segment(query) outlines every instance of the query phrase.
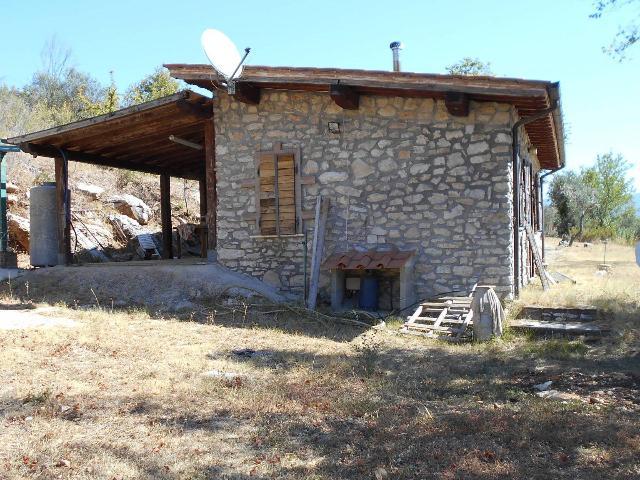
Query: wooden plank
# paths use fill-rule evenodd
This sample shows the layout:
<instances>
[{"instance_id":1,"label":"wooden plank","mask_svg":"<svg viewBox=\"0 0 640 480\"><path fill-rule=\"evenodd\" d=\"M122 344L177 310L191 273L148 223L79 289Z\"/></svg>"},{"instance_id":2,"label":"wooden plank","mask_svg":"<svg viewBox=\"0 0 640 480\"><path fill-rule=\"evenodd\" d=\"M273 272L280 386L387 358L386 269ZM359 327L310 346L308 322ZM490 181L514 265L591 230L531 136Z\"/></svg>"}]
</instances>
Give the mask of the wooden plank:
<instances>
[{"instance_id":1,"label":"wooden plank","mask_svg":"<svg viewBox=\"0 0 640 480\"><path fill-rule=\"evenodd\" d=\"M164 174L160 176L160 199L161 215L162 237L162 259L169 259L173 258L172 226L171 213L170 186L170 179L169 175Z\"/></svg>"},{"instance_id":2,"label":"wooden plank","mask_svg":"<svg viewBox=\"0 0 640 480\"><path fill-rule=\"evenodd\" d=\"M466 330L469 325L470 325L473 318L473 310L470 310L465 317L456 335L456 339L460 339Z\"/></svg>"},{"instance_id":3,"label":"wooden plank","mask_svg":"<svg viewBox=\"0 0 640 480\"><path fill-rule=\"evenodd\" d=\"M524 226L527 237L529 244L534 256L535 265L541 280L542 285L544 291L549 290L550 286L547 274L544 268L542 258L536 242L535 237L532 230L530 225L526 221Z\"/></svg>"},{"instance_id":4,"label":"wooden plank","mask_svg":"<svg viewBox=\"0 0 640 480\"><path fill-rule=\"evenodd\" d=\"M319 285L320 265L323 253L325 231L329 205L329 199L319 194L316 204L316 218L314 228L311 271L308 304L308 309L315 310Z\"/></svg>"},{"instance_id":5,"label":"wooden plank","mask_svg":"<svg viewBox=\"0 0 640 480\"><path fill-rule=\"evenodd\" d=\"M172 103L178 100L191 98L189 97L206 99L207 98L194 92L186 90L172 95L119 110L115 112L105 114L83 120L60 126L53 127L42 131L15 137L8 139L9 143L15 144L27 142L34 140L75 130L102 123L107 121L111 124L117 123L116 120L138 113L164 106Z\"/></svg>"},{"instance_id":6,"label":"wooden plank","mask_svg":"<svg viewBox=\"0 0 640 480\"><path fill-rule=\"evenodd\" d=\"M207 258L207 232L206 228L207 222L207 199L206 180L200 180L199 183L200 211L200 223L201 227L199 231L201 247L200 254L201 258Z\"/></svg>"},{"instance_id":7,"label":"wooden plank","mask_svg":"<svg viewBox=\"0 0 640 480\"><path fill-rule=\"evenodd\" d=\"M445 307L437 318L434 324L434 327L438 327L440 325L447 314L448 308Z\"/></svg>"},{"instance_id":8,"label":"wooden plank","mask_svg":"<svg viewBox=\"0 0 640 480\"><path fill-rule=\"evenodd\" d=\"M70 218L70 194L68 186L68 161L56 156L55 161L56 202L57 221L58 231L58 264L63 265L69 265L72 259L71 255Z\"/></svg>"},{"instance_id":9,"label":"wooden plank","mask_svg":"<svg viewBox=\"0 0 640 480\"><path fill-rule=\"evenodd\" d=\"M217 179L215 149L215 137L214 118L204 124L205 175L206 182L207 212L207 257L215 258L217 246Z\"/></svg>"},{"instance_id":10,"label":"wooden plank","mask_svg":"<svg viewBox=\"0 0 640 480\"><path fill-rule=\"evenodd\" d=\"M301 170L301 151L299 147L295 150L294 163L294 178L295 196L294 200L296 213L296 218L295 233L302 233L303 229L302 216L302 193Z\"/></svg>"},{"instance_id":11,"label":"wooden plank","mask_svg":"<svg viewBox=\"0 0 640 480\"><path fill-rule=\"evenodd\" d=\"M422 306L418 306L413 314L409 317L408 318L407 323L414 323L418 317L420 317L421 314L423 309L422 310Z\"/></svg>"}]
</instances>

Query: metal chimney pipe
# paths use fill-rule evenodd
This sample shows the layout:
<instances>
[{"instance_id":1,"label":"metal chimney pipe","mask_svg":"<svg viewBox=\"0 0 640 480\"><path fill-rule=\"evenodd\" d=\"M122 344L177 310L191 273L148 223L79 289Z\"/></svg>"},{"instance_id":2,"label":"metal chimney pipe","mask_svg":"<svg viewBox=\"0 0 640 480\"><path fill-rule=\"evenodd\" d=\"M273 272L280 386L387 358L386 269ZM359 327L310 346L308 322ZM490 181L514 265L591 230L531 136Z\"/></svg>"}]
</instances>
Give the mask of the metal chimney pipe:
<instances>
[{"instance_id":1,"label":"metal chimney pipe","mask_svg":"<svg viewBox=\"0 0 640 480\"><path fill-rule=\"evenodd\" d=\"M400 64L399 52L403 47L402 43L398 41L395 41L390 44L390 49L392 50L393 58L393 71L395 72L399 72L401 71Z\"/></svg>"}]
</instances>

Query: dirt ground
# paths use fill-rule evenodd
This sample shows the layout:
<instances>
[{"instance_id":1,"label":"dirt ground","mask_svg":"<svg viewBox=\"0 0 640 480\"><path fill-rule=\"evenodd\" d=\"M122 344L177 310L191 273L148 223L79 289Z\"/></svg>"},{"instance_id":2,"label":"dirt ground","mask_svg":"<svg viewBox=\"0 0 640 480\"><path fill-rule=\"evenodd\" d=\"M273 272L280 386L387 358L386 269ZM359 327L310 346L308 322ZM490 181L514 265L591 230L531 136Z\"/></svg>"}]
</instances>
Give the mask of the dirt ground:
<instances>
[{"instance_id":1,"label":"dirt ground","mask_svg":"<svg viewBox=\"0 0 640 480\"><path fill-rule=\"evenodd\" d=\"M545 294L533 284L522 297L553 303L597 303L616 326L615 335L600 339L536 339L507 332L504 338L484 344L455 345L397 334L398 320L389 320L384 331L330 323L327 319L296 315L284 308L267 308L244 304L210 306L207 316L157 314L139 310L75 309L59 306L45 314L76 320L76 328L37 328L3 331L0 337L0 478L149 479L448 479L549 478L586 479L640 478L640 360L637 334L640 310L636 266L625 259L633 250L621 246L612 275L601 279L586 262L597 261L597 249L559 250L552 266L578 277L579 282ZM533 385L548 381L564 396L559 400L538 398ZM24 308L28 302L6 292L0 303L0 316L9 308Z\"/></svg>"}]
</instances>

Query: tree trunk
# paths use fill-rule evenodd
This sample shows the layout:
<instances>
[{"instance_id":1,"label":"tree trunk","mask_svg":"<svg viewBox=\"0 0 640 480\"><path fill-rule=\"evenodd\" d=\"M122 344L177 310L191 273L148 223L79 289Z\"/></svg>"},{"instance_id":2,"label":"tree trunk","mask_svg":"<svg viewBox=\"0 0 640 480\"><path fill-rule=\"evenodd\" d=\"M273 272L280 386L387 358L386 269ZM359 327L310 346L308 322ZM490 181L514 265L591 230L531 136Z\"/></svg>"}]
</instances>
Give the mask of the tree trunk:
<instances>
[{"instance_id":1,"label":"tree trunk","mask_svg":"<svg viewBox=\"0 0 640 480\"><path fill-rule=\"evenodd\" d=\"M580 216L579 225L579 229L575 234L571 236L569 243L569 246L572 246L576 238L582 238L582 236L584 225L585 212L583 212Z\"/></svg>"}]
</instances>

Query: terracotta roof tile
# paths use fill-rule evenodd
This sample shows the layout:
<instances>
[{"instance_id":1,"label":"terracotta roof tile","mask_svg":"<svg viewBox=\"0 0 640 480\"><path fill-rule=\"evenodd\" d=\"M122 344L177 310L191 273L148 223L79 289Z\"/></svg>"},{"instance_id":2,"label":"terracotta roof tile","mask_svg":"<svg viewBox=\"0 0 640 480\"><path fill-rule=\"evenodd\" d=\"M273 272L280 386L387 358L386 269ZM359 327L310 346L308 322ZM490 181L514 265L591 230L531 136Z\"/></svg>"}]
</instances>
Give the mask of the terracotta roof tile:
<instances>
[{"instance_id":1,"label":"terracotta roof tile","mask_svg":"<svg viewBox=\"0 0 640 480\"><path fill-rule=\"evenodd\" d=\"M392 268L402 268L407 262L415 253L415 251L381 251L371 250L367 252L363 252L351 250L347 252L335 253L328 257L322 265L322 269L361 270L378 270Z\"/></svg>"}]
</instances>

